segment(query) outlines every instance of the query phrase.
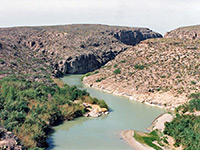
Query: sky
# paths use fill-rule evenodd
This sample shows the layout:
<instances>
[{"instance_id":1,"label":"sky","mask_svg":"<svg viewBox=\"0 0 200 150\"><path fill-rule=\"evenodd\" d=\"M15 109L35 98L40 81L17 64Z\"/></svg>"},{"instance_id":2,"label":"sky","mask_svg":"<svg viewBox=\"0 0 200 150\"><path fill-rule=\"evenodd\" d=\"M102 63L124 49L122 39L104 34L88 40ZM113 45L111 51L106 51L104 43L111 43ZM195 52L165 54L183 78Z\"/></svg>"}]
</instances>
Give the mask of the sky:
<instances>
[{"instance_id":1,"label":"sky","mask_svg":"<svg viewBox=\"0 0 200 150\"><path fill-rule=\"evenodd\" d=\"M200 24L200 0L0 0L0 27L27 26L53 25L76 24L102 24L123 26L138 27L147 27L164 35L167 32L178 27L191 25L195 25Z\"/></svg>"}]
</instances>

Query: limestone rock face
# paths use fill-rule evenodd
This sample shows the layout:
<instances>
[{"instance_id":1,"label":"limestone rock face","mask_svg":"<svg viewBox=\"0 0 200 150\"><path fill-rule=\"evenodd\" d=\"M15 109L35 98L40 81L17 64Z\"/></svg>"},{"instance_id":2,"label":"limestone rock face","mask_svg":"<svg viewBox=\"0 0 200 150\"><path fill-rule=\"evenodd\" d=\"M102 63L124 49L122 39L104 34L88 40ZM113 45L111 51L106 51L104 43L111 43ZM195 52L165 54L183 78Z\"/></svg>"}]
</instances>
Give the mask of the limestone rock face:
<instances>
[{"instance_id":1,"label":"limestone rock face","mask_svg":"<svg viewBox=\"0 0 200 150\"><path fill-rule=\"evenodd\" d=\"M195 26L181 27L166 33L164 37L167 38L174 38L183 39L198 40L200 39L200 25L197 25Z\"/></svg>"},{"instance_id":2,"label":"limestone rock face","mask_svg":"<svg viewBox=\"0 0 200 150\"><path fill-rule=\"evenodd\" d=\"M38 55L44 61L52 68L52 72L56 77L60 77L64 74L77 74L84 73L95 70L105 64L109 61L113 59L120 53L124 51L129 47L136 44L145 39L150 38L158 38L163 36L147 28L139 28L121 27L102 25L66 25L64 26L56 26L34 27L27 27L5 28L0 29L0 43L5 43L5 47L9 47L9 49L18 50L26 50L29 54L28 50L34 53L30 55ZM0 44L0 49L2 49L2 44ZM20 52L15 54L20 55Z\"/></svg>"},{"instance_id":3,"label":"limestone rock face","mask_svg":"<svg viewBox=\"0 0 200 150\"><path fill-rule=\"evenodd\" d=\"M94 104L83 103L83 105L89 112L84 115L86 117L99 117L103 115L107 115L109 113L107 108L102 108L98 105Z\"/></svg>"},{"instance_id":4,"label":"limestone rock face","mask_svg":"<svg viewBox=\"0 0 200 150\"><path fill-rule=\"evenodd\" d=\"M152 30L145 29L147 30L140 31L142 30L120 30L119 32L115 33L114 37L116 38L125 44L129 45L133 45L133 46L139 43L140 41L145 40L151 38L162 38L162 35L159 34L151 31Z\"/></svg>"}]
</instances>

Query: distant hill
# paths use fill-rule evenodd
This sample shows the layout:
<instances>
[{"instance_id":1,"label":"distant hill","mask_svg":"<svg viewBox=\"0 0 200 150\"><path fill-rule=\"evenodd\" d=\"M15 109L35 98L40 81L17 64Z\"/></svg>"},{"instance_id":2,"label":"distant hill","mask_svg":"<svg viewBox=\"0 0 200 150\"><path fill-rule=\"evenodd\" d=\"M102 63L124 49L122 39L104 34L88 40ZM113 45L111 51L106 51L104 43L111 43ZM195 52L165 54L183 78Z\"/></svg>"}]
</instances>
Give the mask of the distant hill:
<instances>
[{"instance_id":1,"label":"distant hill","mask_svg":"<svg viewBox=\"0 0 200 150\"><path fill-rule=\"evenodd\" d=\"M172 38L185 39L200 40L200 25L197 25L193 26L181 27L166 33L165 36L165 38Z\"/></svg>"},{"instance_id":2,"label":"distant hill","mask_svg":"<svg viewBox=\"0 0 200 150\"><path fill-rule=\"evenodd\" d=\"M113 59L120 53L124 51L129 47L138 43L144 39L162 37L159 33L154 32L146 28L138 28L120 27L101 25L66 25L64 26L54 26L32 27L25 27L3 28L0 29L0 74L0 78L1 78L10 74L30 74L32 79L42 80L42 76L46 77L52 75L59 77L65 74L72 74L85 73L97 69L109 61Z\"/></svg>"}]
</instances>

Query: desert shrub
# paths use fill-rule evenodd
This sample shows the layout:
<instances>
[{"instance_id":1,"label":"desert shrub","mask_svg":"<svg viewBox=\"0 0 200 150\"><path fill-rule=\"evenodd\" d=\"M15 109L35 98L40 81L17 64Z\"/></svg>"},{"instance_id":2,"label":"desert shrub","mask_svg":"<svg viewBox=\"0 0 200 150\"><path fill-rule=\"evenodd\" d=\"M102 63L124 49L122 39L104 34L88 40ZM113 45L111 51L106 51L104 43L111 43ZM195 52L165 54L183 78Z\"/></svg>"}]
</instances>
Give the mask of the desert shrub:
<instances>
[{"instance_id":1,"label":"desert shrub","mask_svg":"<svg viewBox=\"0 0 200 150\"><path fill-rule=\"evenodd\" d=\"M191 81L191 84L195 85L196 83L196 81Z\"/></svg>"},{"instance_id":2,"label":"desert shrub","mask_svg":"<svg viewBox=\"0 0 200 150\"><path fill-rule=\"evenodd\" d=\"M100 73L99 72L99 71L95 71L94 74Z\"/></svg>"},{"instance_id":3,"label":"desert shrub","mask_svg":"<svg viewBox=\"0 0 200 150\"><path fill-rule=\"evenodd\" d=\"M179 75L177 75L176 78L181 78L181 76Z\"/></svg>"},{"instance_id":4,"label":"desert shrub","mask_svg":"<svg viewBox=\"0 0 200 150\"><path fill-rule=\"evenodd\" d=\"M96 82L102 82L100 81L107 79L104 77L101 78L96 80Z\"/></svg>"},{"instance_id":5,"label":"desert shrub","mask_svg":"<svg viewBox=\"0 0 200 150\"><path fill-rule=\"evenodd\" d=\"M115 74L120 74L121 72L120 68L116 69L112 72Z\"/></svg>"},{"instance_id":6,"label":"desert shrub","mask_svg":"<svg viewBox=\"0 0 200 150\"><path fill-rule=\"evenodd\" d=\"M84 77L87 77L94 74L91 72L84 74L81 78L81 80L82 82Z\"/></svg>"},{"instance_id":7,"label":"desert shrub","mask_svg":"<svg viewBox=\"0 0 200 150\"><path fill-rule=\"evenodd\" d=\"M134 65L134 68L138 70L142 70L146 67L143 65Z\"/></svg>"},{"instance_id":8,"label":"desert shrub","mask_svg":"<svg viewBox=\"0 0 200 150\"><path fill-rule=\"evenodd\" d=\"M126 63L126 60L122 60L122 61L119 62L121 63Z\"/></svg>"},{"instance_id":9,"label":"desert shrub","mask_svg":"<svg viewBox=\"0 0 200 150\"><path fill-rule=\"evenodd\" d=\"M108 110L108 105L106 104L104 100L98 100L98 105L102 108L107 108Z\"/></svg>"},{"instance_id":10,"label":"desert shrub","mask_svg":"<svg viewBox=\"0 0 200 150\"><path fill-rule=\"evenodd\" d=\"M119 65L116 64L115 63L113 67L115 68Z\"/></svg>"},{"instance_id":11,"label":"desert shrub","mask_svg":"<svg viewBox=\"0 0 200 150\"><path fill-rule=\"evenodd\" d=\"M0 63L4 63L4 60L2 59L0 59Z\"/></svg>"}]
</instances>

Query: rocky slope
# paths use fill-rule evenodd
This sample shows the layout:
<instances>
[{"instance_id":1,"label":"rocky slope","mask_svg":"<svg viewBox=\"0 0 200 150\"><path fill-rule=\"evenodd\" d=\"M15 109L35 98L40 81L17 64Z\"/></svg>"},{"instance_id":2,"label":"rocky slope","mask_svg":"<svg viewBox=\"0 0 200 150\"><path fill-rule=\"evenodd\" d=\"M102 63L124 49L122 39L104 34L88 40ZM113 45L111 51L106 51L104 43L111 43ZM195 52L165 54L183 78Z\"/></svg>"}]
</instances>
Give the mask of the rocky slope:
<instances>
[{"instance_id":1,"label":"rocky slope","mask_svg":"<svg viewBox=\"0 0 200 150\"><path fill-rule=\"evenodd\" d=\"M45 56L43 56L36 52L31 50L28 48L19 44L15 39L12 39L15 37L7 37L0 33L0 46L1 44L0 53L0 79L4 77L9 76L14 74L18 76L25 75L26 75L27 79L31 80L32 81L38 81L50 84L49 80L51 75L51 70L50 65Z\"/></svg>"},{"instance_id":2,"label":"rocky slope","mask_svg":"<svg viewBox=\"0 0 200 150\"><path fill-rule=\"evenodd\" d=\"M181 27L179 28L166 33L164 37L167 38L186 39L195 40L199 40L200 38L200 25L195 25L197 26L193 26Z\"/></svg>"},{"instance_id":3,"label":"rocky slope","mask_svg":"<svg viewBox=\"0 0 200 150\"><path fill-rule=\"evenodd\" d=\"M1 127L0 128L0 149L5 150L3 149L14 150L20 150L25 149L23 145L21 145L19 139L11 132L6 130L5 128Z\"/></svg>"},{"instance_id":4,"label":"rocky slope","mask_svg":"<svg viewBox=\"0 0 200 150\"><path fill-rule=\"evenodd\" d=\"M104 66L100 69L96 71L89 76L84 78L83 81L88 85L114 94L126 96L134 100L137 100L146 103L172 109L183 103L187 102L187 96L192 93L200 91L200 78L199 73L200 61L199 63L200 55L200 40L191 40L171 39L163 38L161 39L151 39L143 41L139 44L131 48L120 54L113 60L109 62Z\"/></svg>"},{"instance_id":5,"label":"rocky slope","mask_svg":"<svg viewBox=\"0 0 200 150\"><path fill-rule=\"evenodd\" d=\"M65 26L55 26L33 27L26 27L4 28L0 28L0 58L1 76L13 73L26 73L31 74L35 72L40 72L45 71L49 73L53 73L56 77L60 77L64 74L73 74L84 73L95 70L109 61L115 58L115 56L124 51L129 47L138 43L142 40L150 38L162 37L163 36L150 30L146 28L140 28L118 27L102 25L67 25Z\"/></svg>"}]
</instances>

